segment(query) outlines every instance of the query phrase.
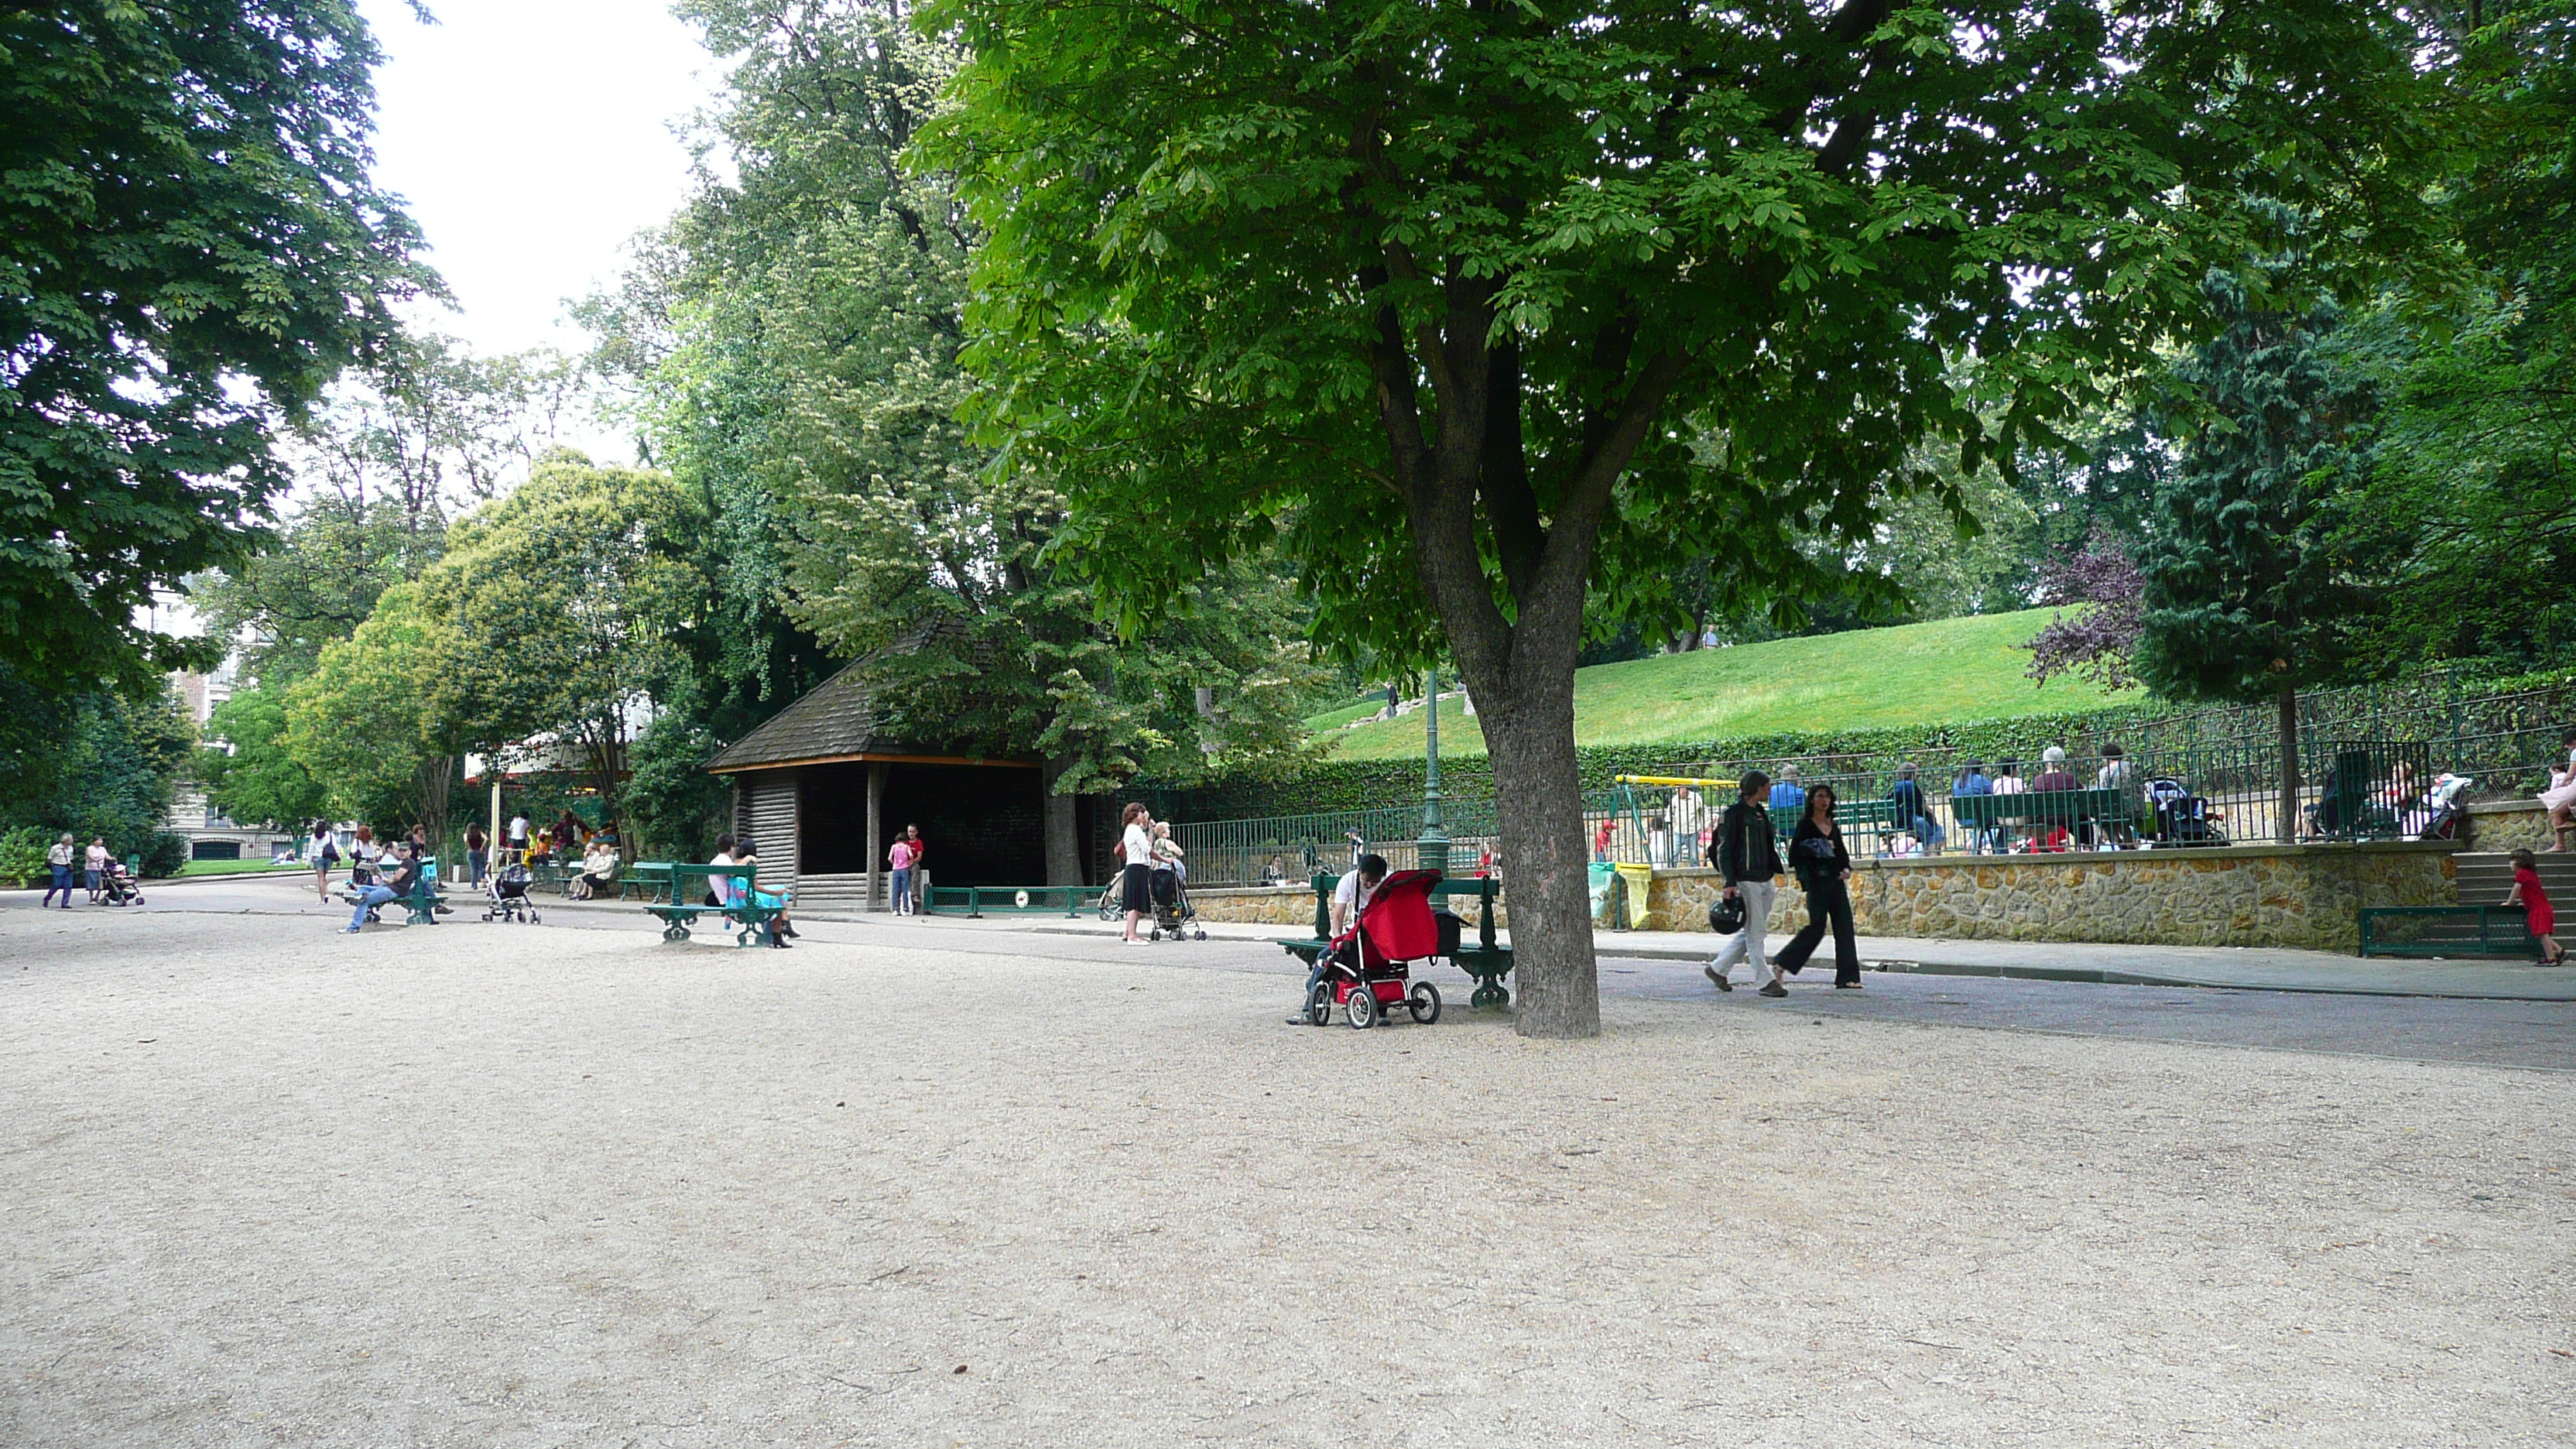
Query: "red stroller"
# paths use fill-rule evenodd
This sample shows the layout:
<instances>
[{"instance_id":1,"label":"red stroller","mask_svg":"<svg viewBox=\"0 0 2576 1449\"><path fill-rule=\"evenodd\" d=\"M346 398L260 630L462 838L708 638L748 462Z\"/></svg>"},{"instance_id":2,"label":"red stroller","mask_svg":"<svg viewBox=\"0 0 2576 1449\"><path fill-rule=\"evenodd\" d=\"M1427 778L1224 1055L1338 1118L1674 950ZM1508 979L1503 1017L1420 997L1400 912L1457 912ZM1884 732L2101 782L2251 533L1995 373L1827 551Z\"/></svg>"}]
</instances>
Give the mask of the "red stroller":
<instances>
[{"instance_id":1,"label":"red stroller","mask_svg":"<svg viewBox=\"0 0 2576 1449\"><path fill-rule=\"evenodd\" d=\"M1439 991L1430 981L1408 983L1407 963L1436 957L1440 938L1427 895L1442 877L1435 871L1415 870L1390 873L1361 911L1353 929L1326 948L1318 963L1320 974L1309 993L1305 1016L1312 1025L1327 1025L1337 1005L1346 1010L1351 1027L1369 1029L1401 1002L1417 1023L1436 1022L1442 1006Z\"/></svg>"}]
</instances>

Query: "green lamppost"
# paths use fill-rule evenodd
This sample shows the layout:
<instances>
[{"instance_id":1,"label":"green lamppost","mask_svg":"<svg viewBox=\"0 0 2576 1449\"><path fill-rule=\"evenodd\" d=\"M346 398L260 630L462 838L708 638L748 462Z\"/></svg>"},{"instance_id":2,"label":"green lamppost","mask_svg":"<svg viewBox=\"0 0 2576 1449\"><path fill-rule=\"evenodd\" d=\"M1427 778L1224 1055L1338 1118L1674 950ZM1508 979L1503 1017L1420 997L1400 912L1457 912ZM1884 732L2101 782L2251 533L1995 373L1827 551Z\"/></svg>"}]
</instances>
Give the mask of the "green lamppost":
<instances>
[{"instance_id":1,"label":"green lamppost","mask_svg":"<svg viewBox=\"0 0 2576 1449\"><path fill-rule=\"evenodd\" d=\"M1438 676L1434 670L1427 672L1426 723L1426 767L1423 828L1417 843L1417 863L1420 868L1446 873L1450 841L1443 824L1437 724Z\"/></svg>"}]
</instances>

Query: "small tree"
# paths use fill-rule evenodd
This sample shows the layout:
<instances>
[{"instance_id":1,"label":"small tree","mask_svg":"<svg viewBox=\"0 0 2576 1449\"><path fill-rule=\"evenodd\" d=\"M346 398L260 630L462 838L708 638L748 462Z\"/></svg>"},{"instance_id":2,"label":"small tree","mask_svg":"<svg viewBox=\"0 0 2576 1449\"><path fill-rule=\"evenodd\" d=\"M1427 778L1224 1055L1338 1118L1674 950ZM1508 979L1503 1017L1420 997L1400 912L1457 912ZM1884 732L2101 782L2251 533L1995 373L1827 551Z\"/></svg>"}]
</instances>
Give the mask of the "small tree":
<instances>
[{"instance_id":1,"label":"small tree","mask_svg":"<svg viewBox=\"0 0 2576 1449\"><path fill-rule=\"evenodd\" d=\"M405 584L385 591L371 616L347 638L323 646L313 673L288 688L284 748L323 785L335 814L394 825L425 824L434 842L445 839L449 796L467 740L461 724L437 703L449 660L456 650L443 621L424 605L418 585Z\"/></svg>"},{"instance_id":2,"label":"small tree","mask_svg":"<svg viewBox=\"0 0 2576 1449\"><path fill-rule=\"evenodd\" d=\"M706 607L707 581L697 565L708 519L702 501L658 471L595 468L577 454L558 452L538 461L525 485L459 521L450 531L447 554L419 585L423 609L441 625L442 658L426 704L432 716L481 749L548 735L577 753L612 824L619 820L631 733L649 713L650 701L683 664L673 637Z\"/></svg>"},{"instance_id":3,"label":"small tree","mask_svg":"<svg viewBox=\"0 0 2576 1449\"><path fill-rule=\"evenodd\" d=\"M198 749L194 770L210 801L234 821L295 826L324 812L331 802L319 780L287 749L287 690L263 686L238 691L212 711L205 731L211 743Z\"/></svg>"},{"instance_id":4,"label":"small tree","mask_svg":"<svg viewBox=\"0 0 2576 1449\"><path fill-rule=\"evenodd\" d=\"M2058 551L2041 570L2039 603L2063 609L2026 644L2035 657L2026 675L2041 684L2061 673L2074 672L2110 691L2134 685L2133 658L2141 626L2143 578L2125 547L2099 527L2084 546Z\"/></svg>"},{"instance_id":5,"label":"small tree","mask_svg":"<svg viewBox=\"0 0 2576 1449\"><path fill-rule=\"evenodd\" d=\"M2137 561L2142 585L2134 668L2139 679L2166 698L2276 704L2280 778L2276 838L2296 839L2299 802L2297 690L2333 681L2346 669L2353 642L2374 609L2374 591L2352 574L2334 542L2340 493L2364 470L2373 408L2370 385L2332 360L2320 342L2336 325L2339 311L2329 303L2294 315L2250 299L2244 278L2219 276L2209 286L2228 327L2177 364L2175 375L2197 423L2156 503L2156 520Z\"/></svg>"}]
</instances>

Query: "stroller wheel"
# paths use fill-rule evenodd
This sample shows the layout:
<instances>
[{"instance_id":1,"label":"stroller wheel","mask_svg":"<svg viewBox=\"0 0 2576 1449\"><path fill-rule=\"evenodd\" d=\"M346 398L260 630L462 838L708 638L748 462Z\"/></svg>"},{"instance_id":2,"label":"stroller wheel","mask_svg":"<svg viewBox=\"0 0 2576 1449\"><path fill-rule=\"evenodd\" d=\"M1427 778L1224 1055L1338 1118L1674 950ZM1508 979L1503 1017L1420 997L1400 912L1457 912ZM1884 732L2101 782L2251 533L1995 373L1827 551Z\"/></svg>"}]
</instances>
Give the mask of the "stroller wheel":
<instances>
[{"instance_id":1,"label":"stroller wheel","mask_svg":"<svg viewBox=\"0 0 2576 1449\"><path fill-rule=\"evenodd\" d=\"M1437 1021L1441 1012L1442 1002L1436 986L1429 982L1418 982L1411 989L1408 999L1408 1009L1414 1021L1421 1024L1430 1024Z\"/></svg>"},{"instance_id":2,"label":"stroller wheel","mask_svg":"<svg viewBox=\"0 0 2576 1449\"><path fill-rule=\"evenodd\" d=\"M1193 939L1203 941L1207 939L1207 935L1203 927L1195 929Z\"/></svg>"},{"instance_id":3,"label":"stroller wheel","mask_svg":"<svg viewBox=\"0 0 2576 1449\"><path fill-rule=\"evenodd\" d=\"M1163 933L1160 926L1149 928L1149 933L1148 940L1158 942L1163 938Z\"/></svg>"},{"instance_id":4,"label":"stroller wheel","mask_svg":"<svg viewBox=\"0 0 2576 1449\"><path fill-rule=\"evenodd\" d=\"M1375 1025L1380 1015L1372 984L1364 980L1354 984L1346 1002L1346 1007L1350 1025L1353 1029L1365 1030Z\"/></svg>"},{"instance_id":5,"label":"stroller wheel","mask_svg":"<svg viewBox=\"0 0 2576 1449\"><path fill-rule=\"evenodd\" d=\"M494 915L488 908L482 915L481 919L488 924L495 919Z\"/></svg>"},{"instance_id":6,"label":"stroller wheel","mask_svg":"<svg viewBox=\"0 0 2576 1449\"><path fill-rule=\"evenodd\" d=\"M1306 1010L1306 1017L1309 1024L1319 1027L1329 1024L1333 1006L1331 986L1329 982L1318 982L1310 992Z\"/></svg>"}]
</instances>

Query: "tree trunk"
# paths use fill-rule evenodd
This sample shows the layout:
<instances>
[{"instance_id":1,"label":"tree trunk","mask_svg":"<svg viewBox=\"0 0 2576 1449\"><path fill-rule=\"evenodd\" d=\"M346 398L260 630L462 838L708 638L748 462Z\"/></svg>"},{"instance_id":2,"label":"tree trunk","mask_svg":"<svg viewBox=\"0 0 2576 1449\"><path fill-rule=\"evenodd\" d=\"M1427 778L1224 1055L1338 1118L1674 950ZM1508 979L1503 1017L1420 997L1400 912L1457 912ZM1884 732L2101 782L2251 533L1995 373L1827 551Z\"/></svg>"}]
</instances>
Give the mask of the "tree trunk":
<instances>
[{"instance_id":1,"label":"tree trunk","mask_svg":"<svg viewBox=\"0 0 2576 1449\"><path fill-rule=\"evenodd\" d=\"M449 817L449 803L452 784L461 765L456 756L441 755L424 762L420 769L422 817L420 822L425 828L431 852L443 851Z\"/></svg>"},{"instance_id":2,"label":"tree trunk","mask_svg":"<svg viewBox=\"0 0 2576 1449\"><path fill-rule=\"evenodd\" d=\"M2276 840L2283 844L2294 843L2298 837L2300 786L2298 755L2297 694L2295 686L2285 685L2278 694L2278 745L2280 757L2280 786L2277 807Z\"/></svg>"},{"instance_id":3,"label":"tree trunk","mask_svg":"<svg viewBox=\"0 0 2576 1449\"><path fill-rule=\"evenodd\" d=\"M1600 1020L1579 767L1573 735L1571 656L1560 678L1527 678L1517 670L1510 695L1479 690L1481 723L1498 801L1509 803L1498 813L1505 895L1511 926L1517 999L1517 1030L1528 1037L1571 1038L1597 1035Z\"/></svg>"},{"instance_id":4,"label":"tree trunk","mask_svg":"<svg viewBox=\"0 0 2576 1449\"><path fill-rule=\"evenodd\" d=\"M1076 822L1078 802L1074 796L1060 793L1054 788L1074 762L1069 756L1047 756L1042 767L1043 812L1042 829L1047 885L1083 886L1082 852Z\"/></svg>"}]
</instances>

